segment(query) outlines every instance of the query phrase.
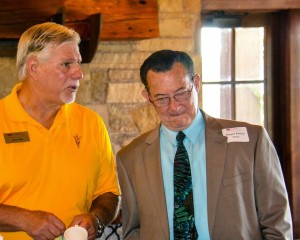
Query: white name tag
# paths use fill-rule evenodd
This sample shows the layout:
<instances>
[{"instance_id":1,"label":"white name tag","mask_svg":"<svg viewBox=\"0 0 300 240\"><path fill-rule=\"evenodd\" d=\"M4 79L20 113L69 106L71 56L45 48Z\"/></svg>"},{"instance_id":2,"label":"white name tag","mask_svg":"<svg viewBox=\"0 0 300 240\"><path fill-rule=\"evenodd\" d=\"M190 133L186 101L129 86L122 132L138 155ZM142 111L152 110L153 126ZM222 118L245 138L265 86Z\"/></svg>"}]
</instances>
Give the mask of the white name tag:
<instances>
[{"instance_id":1,"label":"white name tag","mask_svg":"<svg viewBox=\"0 0 300 240\"><path fill-rule=\"evenodd\" d=\"M236 127L234 128L230 128L222 129L223 136L226 136L227 138L227 142L249 142L249 138L246 127Z\"/></svg>"}]
</instances>

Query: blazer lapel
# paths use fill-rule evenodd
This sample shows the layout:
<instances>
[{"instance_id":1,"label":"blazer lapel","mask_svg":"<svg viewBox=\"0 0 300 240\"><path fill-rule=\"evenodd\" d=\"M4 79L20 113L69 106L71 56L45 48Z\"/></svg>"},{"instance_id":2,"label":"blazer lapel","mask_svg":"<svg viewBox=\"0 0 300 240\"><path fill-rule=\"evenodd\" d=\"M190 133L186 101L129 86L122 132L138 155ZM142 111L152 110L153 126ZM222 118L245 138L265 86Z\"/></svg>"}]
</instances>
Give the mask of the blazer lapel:
<instances>
[{"instance_id":1,"label":"blazer lapel","mask_svg":"<svg viewBox=\"0 0 300 240\"><path fill-rule=\"evenodd\" d=\"M207 196L208 212L208 216L209 230L211 238L213 237L213 230L217 204L219 192L223 175L226 154L227 144L227 138L222 135L222 128L220 124L215 119L210 117L202 112L206 122L205 125L206 152L206 160L207 182Z\"/></svg>"},{"instance_id":2,"label":"blazer lapel","mask_svg":"<svg viewBox=\"0 0 300 240\"><path fill-rule=\"evenodd\" d=\"M144 151L143 156L147 177L149 182L150 190L153 196L154 202L159 219L160 223L162 224L162 228L166 239L169 239L169 229L167 213L166 201L164 189L162 170L161 164L160 151L159 130L159 126L153 130L149 135L146 140L147 146Z\"/></svg>"}]
</instances>

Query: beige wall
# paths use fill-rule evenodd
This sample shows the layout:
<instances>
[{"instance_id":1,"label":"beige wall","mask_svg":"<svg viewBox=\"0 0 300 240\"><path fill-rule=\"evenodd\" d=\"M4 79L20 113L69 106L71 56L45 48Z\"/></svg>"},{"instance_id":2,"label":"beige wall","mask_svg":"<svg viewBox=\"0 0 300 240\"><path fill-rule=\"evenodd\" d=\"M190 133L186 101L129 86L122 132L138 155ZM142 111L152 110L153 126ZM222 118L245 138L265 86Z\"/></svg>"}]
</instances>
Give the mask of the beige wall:
<instances>
[{"instance_id":1,"label":"beige wall","mask_svg":"<svg viewBox=\"0 0 300 240\"><path fill-rule=\"evenodd\" d=\"M97 52L92 62L88 64L83 65L84 76L76 101L97 111L103 118L106 123L112 142L115 153L134 138L154 126L157 122L156 116L152 107L145 102L140 93L143 88L139 78L139 68L145 58L149 56L154 51L167 48L177 50L186 51L191 55L195 62L196 71L200 72L199 32L200 24L200 16L201 0L158 0L159 10L159 20L160 36L159 38L136 41L104 41L99 43ZM17 81L17 74L15 70L15 58L0 58L0 99L10 92L12 87Z\"/></svg>"}]
</instances>

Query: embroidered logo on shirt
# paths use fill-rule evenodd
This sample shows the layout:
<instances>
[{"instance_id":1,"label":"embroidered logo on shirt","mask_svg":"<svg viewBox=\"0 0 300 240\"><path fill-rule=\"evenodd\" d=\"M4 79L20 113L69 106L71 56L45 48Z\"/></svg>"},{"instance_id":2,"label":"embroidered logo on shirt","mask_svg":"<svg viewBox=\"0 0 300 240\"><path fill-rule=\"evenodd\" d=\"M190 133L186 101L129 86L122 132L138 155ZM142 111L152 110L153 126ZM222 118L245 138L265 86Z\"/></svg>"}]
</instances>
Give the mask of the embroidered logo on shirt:
<instances>
[{"instance_id":1,"label":"embroidered logo on shirt","mask_svg":"<svg viewBox=\"0 0 300 240\"><path fill-rule=\"evenodd\" d=\"M81 136L77 136L79 135L77 134L73 136L76 144L79 149L80 146L80 142Z\"/></svg>"}]
</instances>

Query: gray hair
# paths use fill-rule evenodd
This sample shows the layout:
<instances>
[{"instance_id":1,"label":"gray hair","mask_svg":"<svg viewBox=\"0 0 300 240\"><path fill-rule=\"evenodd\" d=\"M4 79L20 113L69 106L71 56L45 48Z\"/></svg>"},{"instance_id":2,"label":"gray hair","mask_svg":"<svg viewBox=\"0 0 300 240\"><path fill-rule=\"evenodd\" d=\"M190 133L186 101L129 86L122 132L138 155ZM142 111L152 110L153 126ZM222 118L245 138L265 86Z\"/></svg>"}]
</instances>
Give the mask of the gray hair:
<instances>
[{"instance_id":1,"label":"gray hair","mask_svg":"<svg viewBox=\"0 0 300 240\"><path fill-rule=\"evenodd\" d=\"M21 36L18 45L16 65L19 72L19 80L24 80L26 77L26 62L29 56L34 55L41 55L43 50L47 50L51 46L58 46L63 44L67 42L75 42L78 46L81 40L79 34L72 29L66 27L56 23L50 22L45 22L47 23L38 24L31 27L24 32Z\"/></svg>"}]
</instances>

